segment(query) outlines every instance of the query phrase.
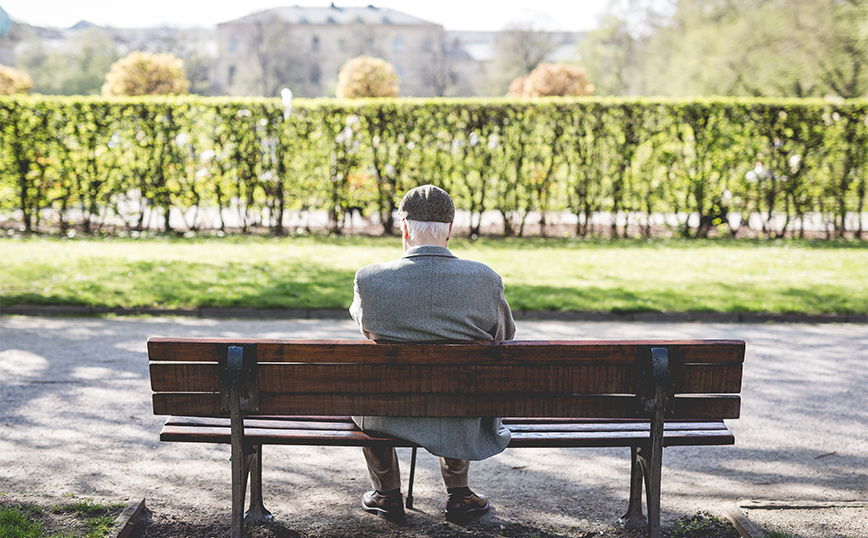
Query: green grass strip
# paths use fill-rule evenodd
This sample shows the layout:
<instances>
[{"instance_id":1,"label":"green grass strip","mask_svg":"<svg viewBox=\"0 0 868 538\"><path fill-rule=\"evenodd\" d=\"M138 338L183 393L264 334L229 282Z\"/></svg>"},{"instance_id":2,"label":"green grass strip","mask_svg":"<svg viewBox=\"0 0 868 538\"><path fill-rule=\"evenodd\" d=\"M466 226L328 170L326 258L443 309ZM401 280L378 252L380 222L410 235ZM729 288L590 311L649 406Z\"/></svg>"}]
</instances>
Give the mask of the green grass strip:
<instances>
[{"instance_id":1,"label":"green grass strip","mask_svg":"<svg viewBox=\"0 0 868 538\"><path fill-rule=\"evenodd\" d=\"M0 538L43 538L44 535L41 524L34 520L25 510L16 507L0 509Z\"/></svg>"},{"instance_id":2,"label":"green grass strip","mask_svg":"<svg viewBox=\"0 0 868 538\"><path fill-rule=\"evenodd\" d=\"M504 277L507 298L514 310L625 312L701 312L744 313L863 314L868 312L868 242L769 241L695 241L591 241L538 239L454 239L449 246L457 256L487 263ZM167 309L209 307L346 309L352 300L353 273L364 264L391 260L403 254L399 238L339 237L276 238L248 237L179 239L159 237L147 239L77 239L33 238L0 240L0 299L3 305L75 305L116 308L154 307Z\"/></svg>"}]
</instances>

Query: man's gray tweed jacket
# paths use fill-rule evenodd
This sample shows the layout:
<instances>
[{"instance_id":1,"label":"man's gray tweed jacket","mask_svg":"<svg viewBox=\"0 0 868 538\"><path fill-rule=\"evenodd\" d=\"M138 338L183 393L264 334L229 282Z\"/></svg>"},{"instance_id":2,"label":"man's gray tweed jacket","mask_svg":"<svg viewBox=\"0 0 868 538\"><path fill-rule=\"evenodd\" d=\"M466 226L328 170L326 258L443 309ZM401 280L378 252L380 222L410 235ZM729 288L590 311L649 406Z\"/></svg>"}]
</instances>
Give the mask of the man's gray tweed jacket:
<instances>
[{"instance_id":1,"label":"man's gray tweed jacket","mask_svg":"<svg viewBox=\"0 0 868 538\"><path fill-rule=\"evenodd\" d=\"M473 261L457 259L447 248L435 246L419 246L408 249L402 258L387 263L367 265L356 273L354 288L354 300L349 312L366 337L375 340L411 342L482 340L510 340L514 337L515 327L510 308L503 295L504 288L500 276L486 265ZM362 430L381 432L414 442L438 456L470 460L480 460L504 451L511 435L498 418L414 418L392 417L352 417Z\"/></svg>"}]
</instances>

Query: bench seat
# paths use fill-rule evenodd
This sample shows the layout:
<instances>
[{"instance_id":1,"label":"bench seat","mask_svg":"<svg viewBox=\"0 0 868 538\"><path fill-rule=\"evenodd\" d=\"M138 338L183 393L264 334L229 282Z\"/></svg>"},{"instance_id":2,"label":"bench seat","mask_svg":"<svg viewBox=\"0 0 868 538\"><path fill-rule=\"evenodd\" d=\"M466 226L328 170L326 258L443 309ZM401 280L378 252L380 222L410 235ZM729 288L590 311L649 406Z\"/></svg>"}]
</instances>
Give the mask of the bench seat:
<instances>
[{"instance_id":1,"label":"bench seat","mask_svg":"<svg viewBox=\"0 0 868 538\"><path fill-rule=\"evenodd\" d=\"M513 432L509 448L565 447L570 448L595 447L637 447L647 442L651 427L647 420L542 419L532 418L504 418L504 424ZM305 416L257 416L244 418L244 438L252 444L324 446L368 446L384 442L397 447L414 447L413 443L390 437L373 436L361 431L349 417ZM231 439L230 418L223 418L170 416L167 420L160 434L160 441L172 442L229 443ZM669 421L664 424L663 446L734 445L734 436L722 420L714 421Z\"/></svg>"}]
</instances>

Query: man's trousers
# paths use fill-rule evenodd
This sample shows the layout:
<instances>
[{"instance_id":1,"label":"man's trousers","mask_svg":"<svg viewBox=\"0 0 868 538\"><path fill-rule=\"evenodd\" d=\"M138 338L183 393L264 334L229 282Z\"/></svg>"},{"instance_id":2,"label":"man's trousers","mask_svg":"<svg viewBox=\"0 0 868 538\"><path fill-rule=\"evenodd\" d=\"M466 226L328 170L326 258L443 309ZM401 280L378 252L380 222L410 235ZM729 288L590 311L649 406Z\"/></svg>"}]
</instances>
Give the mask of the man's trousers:
<instances>
[{"instance_id":1,"label":"man's trousers","mask_svg":"<svg viewBox=\"0 0 868 538\"><path fill-rule=\"evenodd\" d=\"M399 464L395 448L388 446L381 446L377 447L363 447L363 450L374 489L382 493L402 488L401 487ZM470 460L465 460L440 457L440 469L446 488L468 487L468 475Z\"/></svg>"}]
</instances>

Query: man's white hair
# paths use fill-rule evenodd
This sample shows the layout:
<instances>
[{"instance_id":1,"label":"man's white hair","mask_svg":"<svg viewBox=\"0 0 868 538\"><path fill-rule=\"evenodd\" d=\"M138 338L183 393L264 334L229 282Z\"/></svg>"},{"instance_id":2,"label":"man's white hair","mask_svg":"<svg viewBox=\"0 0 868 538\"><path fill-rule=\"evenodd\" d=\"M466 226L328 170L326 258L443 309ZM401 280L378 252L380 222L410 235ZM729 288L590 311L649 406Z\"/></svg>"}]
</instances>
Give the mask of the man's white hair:
<instances>
[{"instance_id":1,"label":"man's white hair","mask_svg":"<svg viewBox=\"0 0 868 538\"><path fill-rule=\"evenodd\" d=\"M417 221L406 219L405 222L407 226L408 235L411 240L416 241L418 238L428 236L437 241L444 242L449 238L450 223L430 221Z\"/></svg>"}]
</instances>

